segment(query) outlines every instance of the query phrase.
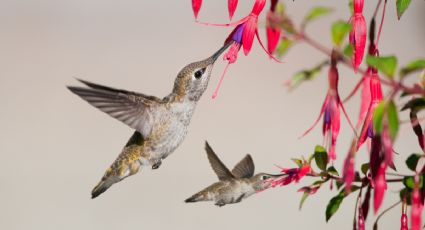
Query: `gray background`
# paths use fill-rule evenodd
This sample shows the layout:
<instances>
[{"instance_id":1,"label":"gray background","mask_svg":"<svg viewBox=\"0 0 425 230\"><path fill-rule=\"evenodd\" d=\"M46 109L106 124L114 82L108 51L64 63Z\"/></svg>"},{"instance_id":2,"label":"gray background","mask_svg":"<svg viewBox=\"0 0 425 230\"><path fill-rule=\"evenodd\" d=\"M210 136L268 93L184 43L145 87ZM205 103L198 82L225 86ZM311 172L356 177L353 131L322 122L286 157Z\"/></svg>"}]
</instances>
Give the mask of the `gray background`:
<instances>
[{"instance_id":1,"label":"gray background","mask_svg":"<svg viewBox=\"0 0 425 230\"><path fill-rule=\"evenodd\" d=\"M64 85L78 84L73 77L163 97L170 92L175 75L187 63L205 58L220 46L231 29L195 25L189 1L93 0L0 0L0 96L1 100L0 123L0 229L171 229L261 229L351 229L354 197L346 198L340 210L327 225L323 214L327 203L335 193L324 188L308 200L300 213L297 205L302 194L295 192L302 184L273 189L253 196L239 204L217 208L211 203L184 204L183 200L216 180L202 148L206 139L230 168L247 153L252 154L258 171L278 172L274 164L293 167L290 158L309 154L322 139L320 125L308 136L300 140L296 138L315 120L326 93L326 71L312 83L306 83L290 94L282 84L300 69L312 66L325 58L322 54L305 45L296 46L284 60L286 64L278 64L268 59L255 40L251 54L247 57L240 55L237 63L230 68L218 98L211 101L212 92L224 67L224 62L219 61L214 70L210 86L198 105L187 138L177 151L166 160L159 171L146 170L120 183L95 200L90 200L90 191L119 152L132 133L131 129L88 105L67 90ZM396 18L395 1L389 1L380 47L381 54L398 54L400 65L425 54L424 14L425 1L415 0L400 22ZM308 34L330 47L330 24L337 19L347 19L349 14L345 1L297 1L286 1L289 15L298 23L312 5L328 5L336 9L332 15L311 24L308 28ZM205 0L199 16L202 21L227 22L227 1ZM419 149L409 125L403 125L396 148L401 155L397 157L399 163L409 154ZM338 159L336 165L339 170L352 134L342 117L342 130L337 148ZM345 97L359 78L346 68L340 67L341 96ZM382 219L384 229L399 229L399 208ZM235 18L240 18L250 11L253 1L240 1ZM358 102L358 96L346 105L352 119L356 122ZM397 187L389 187L383 207L390 205L397 197ZM368 22L377 1L366 1L364 14ZM363 148L359 153L359 162L365 159L367 152ZM264 28L259 31L265 42ZM264 13L259 23L264 26ZM406 119L407 114L403 113L401 119ZM301 184L310 183L309 178Z\"/></svg>"}]
</instances>

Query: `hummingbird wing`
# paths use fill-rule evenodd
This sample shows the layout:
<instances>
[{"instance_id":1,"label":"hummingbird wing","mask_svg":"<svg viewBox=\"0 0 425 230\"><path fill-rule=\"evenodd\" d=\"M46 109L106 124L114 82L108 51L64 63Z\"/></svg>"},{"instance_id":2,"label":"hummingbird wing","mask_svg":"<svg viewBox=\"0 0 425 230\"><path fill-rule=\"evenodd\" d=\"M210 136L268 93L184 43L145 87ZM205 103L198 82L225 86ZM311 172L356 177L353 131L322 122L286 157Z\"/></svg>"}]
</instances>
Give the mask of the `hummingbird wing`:
<instances>
[{"instance_id":1,"label":"hummingbird wing","mask_svg":"<svg viewBox=\"0 0 425 230\"><path fill-rule=\"evenodd\" d=\"M67 88L90 104L102 111L119 120L141 133L145 137L149 136L152 128L152 122L148 122L151 118L150 114L151 108L157 105L161 102L161 99L153 96L149 96L139 93L122 90L100 85L83 80L77 79L90 88L70 86Z\"/></svg>"},{"instance_id":2,"label":"hummingbird wing","mask_svg":"<svg viewBox=\"0 0 425 230\"><path fill-rule=\"evenodd\" d=\"M229 170L221 161L212 149L208 143L209 142L206 142L205 147L206 152L208 157L208 159L214 171L218 177L220 181L230 179L235 177L233 175Z\"/></svg>"},{"instance_id":3,"label":"hummingbird wing","mask_svg":"<svg viewBox=\"0 0 425 230\"><path fill-rule=\"evenodd\" d=\"M248 153L241 161L237 163L231 172L236 178L249 178L253 176L254 174L255 168L254 163L251 156Z\"/></svg>"}]
</instances>

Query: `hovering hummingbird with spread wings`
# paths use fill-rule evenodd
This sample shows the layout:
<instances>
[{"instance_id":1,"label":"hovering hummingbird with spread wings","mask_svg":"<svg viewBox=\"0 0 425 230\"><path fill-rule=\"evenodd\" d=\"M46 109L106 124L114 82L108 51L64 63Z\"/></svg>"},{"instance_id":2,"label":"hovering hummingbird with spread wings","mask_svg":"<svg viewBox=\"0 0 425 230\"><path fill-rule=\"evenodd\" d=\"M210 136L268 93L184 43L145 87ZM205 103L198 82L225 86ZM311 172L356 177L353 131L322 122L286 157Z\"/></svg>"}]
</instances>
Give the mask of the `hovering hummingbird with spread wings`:
<instances>
[{"instance_id":1,"label":"hovering hummingbird with spread wings","mask_svg":"<svg viewBox=\"0 0 425 230\"><path fill-rule=\"evenodd\" d=\"M215 173L217 174L219 181L211 185L187 199L186 198L185 203L203 201L214 201L216 205L220 207L228 204L237 203L255 193L266 189L271 186L271 181L273 178L277 178L285 174L274 175L263 173L254 174L255 167L251 157L248 153L240 162L236 164L231 172L221 161L206 141L205 149L208 159Z\"/></svg>"},{"instance_id":2,"label":"hovering hummingbird with spread wings","mask_svg":"<svg viewBox=\"0 0 425 230\"><path fill-rule=\"evenodd\" d=\"M187 133L188 126L198 101L206 89L208 84L214 63L217 59L228 47L232 43L227 43L209 58L189 64L179 72L175 80L172 92L162 99L156 97L100 85L79 79L79 81L88 87L67 86L70 90L95 107L133 128L135 131L117 158L107 170L101 180L92 191L92 198L97 197L111 186L127 177L135 174L144 166L149 166L153 169L159 168L163 160L181 144Z\"/></svg>"}]
</instances>

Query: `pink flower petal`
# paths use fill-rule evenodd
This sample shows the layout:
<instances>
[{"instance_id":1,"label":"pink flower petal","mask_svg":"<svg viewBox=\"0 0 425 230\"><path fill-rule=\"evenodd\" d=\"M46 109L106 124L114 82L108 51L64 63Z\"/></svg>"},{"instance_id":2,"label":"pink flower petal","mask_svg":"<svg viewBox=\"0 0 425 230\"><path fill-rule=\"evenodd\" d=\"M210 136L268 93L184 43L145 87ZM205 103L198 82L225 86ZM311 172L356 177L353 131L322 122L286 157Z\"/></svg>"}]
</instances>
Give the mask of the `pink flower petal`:
<instances>
[{"instance_id":1,"label":"pink flower petal","mask_svg":"<svg viewBox=\"0 0 425 230\"><path fill-rule=\"evenodd\" d=\"M353 27L350 33L350 42L353 46L353 53L352 62L355 72L358 68L362 61L364 53L364 51L366 43L366 35L367 31L366 24L365 20L362 14L354 14L352 19L350 20L352 24Z\"/></svg>"},{"instance_id":2,"label":"pink flower petal","mask_svg":"<svg viewBox=\"0 0 425 230\"><path fill-rule=\"evenodd\" d=\"M256 16L258 16L264 8L266 1L267 0L256 0L256 1L251 12L251 14L252 14Z\"/></svg>"},{"instance_id":3,"label":"pink flower petal","mask_svg":"<svg viewBox=\"0 0 425 230\"><path fill-rule=\"evenodd\" d=\"M401 216L401 221L400 219L401 223L401 227L400 230L408 230L408 221L407 216L404 212Z\"/></svg>"},{"instance_id":4,"label":"pink flower petal","mask_svg":"<svg viewBox=\"0 0 425 230\"><path fill-rule=\"evenodd\" d=\"M343 178L345 185L345 191L347 195L351 190L351 185L354 180L355 176L354 167L355 160L352 153L351 154L351 149L344 162L343 174Z\"/></svg>"},{"instance_id":5,"label":"pink flower petal","mask_svg":"<svg viewBox=\"0 0 425 230\"><path fill-rule=\"evenodd\" d=\"M330 162L336 159L335 147L336 147L337 138L339 134L340 126L340 116L339 105L337 99L335 99L330 101L331 111L331 131L332 129L331 136L331 146L330 150L328 154Z\"/></svg>"},{"instance_id":6,"label":"pink flower petal","mask_svg":"<svg viewBox=\"0 0 425 230\"><path fill-rule=\"evenodd\" d=\"M327 95L323 104L322 105L321 111L320 111L319 115L315 121L312 126L303 133L300 138L304 137L306 135L317 125L321 118L325 110L328 105L329 101L329 95Z\"/></svg>"},{"instance_id":7,"label":"pink flower petal","mask_svg":"<svg viewBox=\"0 0 425 230\"><path fill-rule=\"evenodd\" d=\"M357 14L362 13L364 0L354 0L353 3L354 14Z\"/></svg>"},{"instance_id":8,"label":"pink flower petal","mask_svg":"<svg viewBox=\"0 0 425 230\"><path fill-rule=\"evenodd\" d=\"M229 19L232 20L232 18L236 9L238 2L238 0L228 0L228 5Z\"/></svg>"},{"instance_id":9,"label":"pink flower petal","mask_svg":"<svg viewBox=\"0 0 425 230\"><path fill-rule=\"evenodd\" d=\"M386 167L387 167L385 163L386 162L382 162L379 167L377 175L374 181L374 206L374 210L376 214L382 203L384 197L385 191L387 187L385 175Z\"/></svg>"},{"instance_id":10,"label":"pink flower petal","mask_svg":"<svg viewBox=\"0 0 425 230\"><path fill-rule=\"evenodd\" d=\"M258 18L253 16L249 16L249 18L245 23L245 27L243 32L242 43L244 54L247 55L250 51L252 47L253 41L255 34L257 26L257 22Z\"/></svg>"},{"instance_id":11,"label":"pink flower petal","mask_svg":"<svg viewBox=\"0 0 425 230\"><path fill-rule=\"evenodd\" d=\"M196 20L198 16L198 14L199 12L202 4L202 0L192 0L192 7L194 14Z\"/></svg>"},{"instance_id":12,"label":"pink flower petal","mask_svg":"<svg viewBox=\"0 0 425 230\"><path fill-rule=\"evenodd\" d=\"M415 178L415 188L412 194L412 199L411 218L411 230L420 230L422 227L422 219L423 205L421 197L421 194L419 190L419 184L418 184L420 181L418 175L416 175Z\"/></svg>"},{"instance_id":13,"label":"pink flower petal","mask_svg":"<svg viewBox=\"0 0 425 230\"><path fill-rule=\"evenodd\" d=\"M270 54L272 54L275 50L280 39L281 29L279 28L274 28L268 27L266 28L267 42L267 49Z\"/></svg>"},{"instance_id":14,"label":"pink flower petal","mask_svg":"<svg viewBox=\"0 0 425 230\"><path fill-rule=\"evenodd\" d=\"M368 68L366 74L363 76L362 81L361 101L361 105L358 120L356 126L356 128L359 128L365 118L371 101L370 84L370 78L371 70L372 69Z\"/></svg>"}]
</instances>

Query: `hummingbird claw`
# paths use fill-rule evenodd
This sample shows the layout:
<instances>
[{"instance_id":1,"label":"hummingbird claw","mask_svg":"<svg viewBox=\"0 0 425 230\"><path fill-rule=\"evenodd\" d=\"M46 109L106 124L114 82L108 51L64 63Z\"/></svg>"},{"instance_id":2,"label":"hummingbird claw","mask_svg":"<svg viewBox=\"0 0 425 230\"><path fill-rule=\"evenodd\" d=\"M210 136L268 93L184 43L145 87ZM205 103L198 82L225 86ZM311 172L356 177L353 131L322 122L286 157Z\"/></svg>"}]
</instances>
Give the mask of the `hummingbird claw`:
<instances>
[{"instance_id":1,"label":"hummingbird claw","mask_svg":"<svg viewBox=\"0 0 425 230\"><path fill-rule=\"evenodd\" d=\"M219 207L221 207L225 205L225 202L222 200L220 200L216 202L215 205Z\"/></svg>"},{"instance_id":2,"label":"hummingbird claw","mask_svg":"<svg viewBox=\"0 0 425 230\"><path fill-rule=\"evenodd\" d=\"M152 165L152 169L157 169L161 166L162 162L160 159L159 161L158 161L154 164Z\"/></svg>"}]
</instances>

